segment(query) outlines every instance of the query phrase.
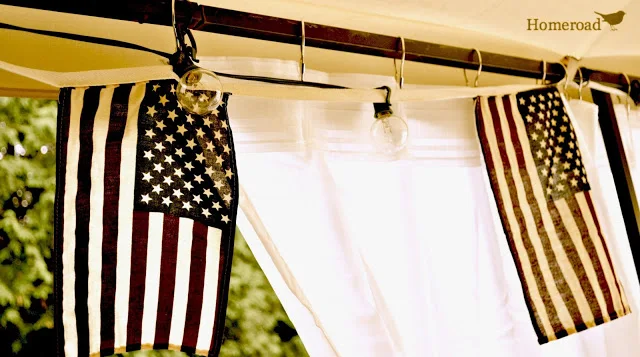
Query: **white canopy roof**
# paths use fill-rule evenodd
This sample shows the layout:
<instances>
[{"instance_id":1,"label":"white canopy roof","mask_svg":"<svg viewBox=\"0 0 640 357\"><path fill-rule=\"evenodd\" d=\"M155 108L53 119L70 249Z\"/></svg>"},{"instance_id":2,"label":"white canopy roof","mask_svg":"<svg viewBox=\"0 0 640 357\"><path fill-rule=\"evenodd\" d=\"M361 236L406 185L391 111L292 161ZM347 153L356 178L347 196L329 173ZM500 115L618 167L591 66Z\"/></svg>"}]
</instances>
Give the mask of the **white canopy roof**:
<instances>
[{"instance_id":1,"label":"white canopy roof","mask_svg":"<svg viewBox=\"0 0 640 357\"><path fill-rule=\"evenodd\" d=\"M532 2L509 0L480 2L468 0L404 0L400 1L378 0L243 0L203 0L200 4L256 13L437 43L548 61L558 61L567 54L581 59L581 66L638 76L640 72L640 40L637 33L640 20L640 0L611 0L606 2L575 0L544 0ZM8 30L0 30L1 53L0 60L27 67L59 71L72 71L156 65L163 59L149 53L60 39ZM0 5L0 22L31 28L60 31L121 40L169 52L173 51L174 42L172 30L167 27ZM300 55L296 46L208 33L196 33L200 56L243 56L297 60ZM308 48L306 58L308 67L328 72L353 72L390 75L394 70L390 59ZM406 83L464 85L462 70L418 63L408 63L405 70ZM593 22L601 18L594 11L606 14L624 11L625 15L615 32L603 21L599 31L531 31L527 29L530 19L537 19L541 22ZM0 87L5 95L21 90L51 90L50 86L0 70ZM531 80L500 75L483 74L480 85L531 83Z\"/></svg>"}]
</instances>

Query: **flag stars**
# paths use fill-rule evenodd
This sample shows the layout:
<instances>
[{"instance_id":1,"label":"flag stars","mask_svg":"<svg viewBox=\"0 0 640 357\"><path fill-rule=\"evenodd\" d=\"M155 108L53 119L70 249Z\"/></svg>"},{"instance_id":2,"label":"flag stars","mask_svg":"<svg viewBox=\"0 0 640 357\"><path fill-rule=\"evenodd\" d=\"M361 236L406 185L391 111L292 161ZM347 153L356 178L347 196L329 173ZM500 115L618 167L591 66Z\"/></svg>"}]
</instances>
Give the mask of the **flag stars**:
<instances>
[{"instance_id":1,"label":"flag stars","mask_svg":"<svg viewBox=\"0 0 640 357\"><path fill-rule=\"evenodd\" d=\"M211 127L212 122L211 122L210 118L206 117L203 119L204 123L203 125L208 126L206 127Z\"/></svg>"},{"instance_id":2,"label":"flag stars","mask_svg":"<svg viewBox=\"0 0 640 357\"><path fill-rule=\"evenodd\" d=\"M205 134L203 130L201 129L203 128L197 128L196 133L197 136L200 137L204 137Z\"/></svg>"},{"instance_id":3,"label":"flag stars","mask_svg":"<svg viewBox=\"0 0 640 357\"><path fill-rule=\"evenodd\" d=\"M175 111L176 110L171 110L169 111L168 112L168 118L172 120L172 121L176 119L178 116Z\"/></svg>"},{"instance_id":4,"label":"flag stars","mask_svg":"<svg viewBox=\"0 0 640 357\"><path fill-rule=\"evenodd\" d=\"M215 146L214 146L213 142L207 142L206 145L206 149L212 151L216 150L215 149Z\"/></svg>"},{"instance_id":5,"label":"flag stars","mask_svg":"<svg viewBox=\"0 0 640 357\"><path fill-rule=\"evenodd\" d=\"M195 141L194 139L190 139L186 141L188 142L187 143L186 146L190 148L191 149L192 149L196 146Z\"/></svg>"},{"instance_id":6,"label":"flag stars","mask_svg":"<svg viewBox=\"0 0 640 357\"><path fill-rule=\"evenodd\" d=\"M177 197L179 200L183 195L183 193L178 189L174 189L173 192L173 196Z\"/></svg>"},{"instance_id":7,"label":"flag stars","mask_svg":"<svg viewBox=\"0 0 640 357\"><path fill-rule=\"evenodd\" d=\"M229 169L226 169L225 171L225 175L227 178L231 178L233 176L233 172Z\"/></svg>"},{"instance_id":8,"label":"flag stars","mask_svg":"<svg viewBox=\"0 0 640 357\"><path fill-rule=\"evenodd\" d=\"M535 107L532 105L530 105L528 106L529 112L534 113L535 111Z\"/></svg>"},{"instance_id":9,"label":"flag stars","mask_svg":"<svg viewBox=\"0 0 640 357\"><path fill-rule=\"evenodd\" d=\"M533 121L533 117L529 114L525 116L527 117L526 118L527 122L532 123Z\"/></svg>"},{"instance_id":10,"label":"flag stars","mask_svg":"<svg viewBox=\"0 0 640 357\"><path fill-rule=\"evenodd\" d=\"M188 161L187 163L186 161L185 168L191 171L193 168L194 170L194 166L193 166L191 161Z\"/></svg>"},{"instance_id":11,"label":"flag stars","mask_svg":"<svg viewBox=\"0 0 640 357\"><path fill-rule=\"evenodd\" d=\"M223 196L223 200L228 203L230 203L232 199L230 194L226 194Z\"/></svg>"},{"instance_id":12,"label":"flag stars","mask_svg":"<svg viewBox=\"0 0 640 357\"><path fill-rule=\"evenodd\" d=\"M184 174L180 168L179 168L174 171L174 175L180 178L181 178Z\"/></svg>"},{"instance_id":13,"label":"flag stars","mask_svg":"<svg viewBox=\"0 0 640 357\"><path fill-rule=\"evenodd\" d=\"M225 223L231 222L230 221L227 215L222 215L222 221Z\"/></svg>"},{"instance_id":14,"label":"flag stars","mask_svg":"<svg viewBox=\"0 0 640 357\"><path fill-rule=\"evenodd\" d=\"M216 156L216 164L223 164L224 160L221 156Z\"/></svg>"},{"instance_id":15,"label":"flag stars","mask_svg":"<svg viewBox=\"0 0 640 357\"><path fill-rule=\"evenodd\" d=\"M537 102L536 101L536 97L532 95L530 98L530 101L533 103Z\"/></svg>"},{"instance_id":16,"label":"flag stars","mask_svg":"<svg viewBox=\"0 0 640 357\"><path fill-rule=\"evenodd\" d=\"M228 124L224 121L221 121L221 126L223 129L227 129L228 128ZM216 113L217 115L217 111L216 109Z\"/></svg>"},{"instance_id":17,"label":"flag stars","mask_svg":"<svg viewBox=\"0 0 640 357\"><path fill-rule=\"evenodd\" d=\"M151 186L153 187L152 192L158 194L163 191L163 190L160 185L161 184L159 184Z\"/></svg>"},{"instance_id":18,"label":"flag stars","mask_svg":"<svg viewBox=\"0 0 640 357\"><path fill-rule=\"evenodd\" d=\"M214 187L218 189L222 189L220 188L224 187L224 184L222 180L214 180Z\"/></svg>"},{"instance_id":19,"label":"flag stars","mask_svg":"<svg viewBox=\"0 0 640 357\"><path fill-rule=\"evenodd\" d=\"M169 101L166 97L166 95L163 95L159 97L159 103L164 107Z\"/></svg>"},{"instance_id":20,"label":"flag stars","mask_svg":"<svg viewBox=\"0 0 640 357\"><path fill-rule=\"evenodd\" d=\"M176 148L175 154L181 158L185 155L183 150L182 148L178 148L177 150Z\"/></svg>"},{"instance_id":21,"label":"flag stars","mask_svg":"<svg viewBox=\"0 0 640 357\"><path fill-rule=\"evenodd\" d=\"M191 124L195 121L194 120L191 116L191 115L188 114L187 116L186 114L186 119L189 124ZM188 93L190 93L189 91Z\"/></svg>"},{"instance_id":22,"label":"flag stars","mask_svg":"<svg viewBox=\"0 0 640 357\"><path fill-rule=\"evenodd\" d=\"M154 168L153 170L158 172L159 174L163 169L164 171L164 169L161 164L157 163L155 165L154 163Z\"/></svg>"},{"instance_id":23,"label":"flag stars","mask_svg":"<svg viewBox=\"0 0 640 357\"><path fill-rule=\"evenodd\" d=\"M209 96L205 95L207 94L202 93L198 98L199 101L204 102L209 100Z\"/></svg>"},{"instance_id":24,"label":"flag stars","mask_svg":"<svg viewBox=\"0 0 640 357\"><path fill-rule=\"evenodd\" d=\"M171 144L176 141L171 133L170 135L166 135L165 140L166 141L170 143Z\"/></svg>"},{"instance_id":25,"label":"flag stars","mask_svg":"<svg viewBox=\"0 0 640 357\"><path fill-rule=\"evenodd\" d=\"M200 204L202 201L201 197L199 196L201 195L194 195L193 200L195 202L198 204Z\"/></svg>"},{"instance_id":26,"label":"flag stars","mask_svg":"<svg viewBox=\"0 0 640 357\"><path fill-rule=\"evenodd\" d=\"M539 94L538 97L540 100L540 101L544 101L545 99L545 97L541 94Z\"/></svg>"},{"instance_id":27,"label":"flag stars","mask_svg":"<svg viewBox=\"0 0 640 357\"><path fill-rule=\"evenodd\" d=\"M164 178L163 182L168 185L170 186L174 181L172 179L170 175L166 176L164 176Z\"/></svg>"},{"instance_id":28,"label":"flag stars","mask_svg":"<svg viewBox=\"0 0 640 357\"><path fill-rule=\"evenodd\" d=\"M202 215L206 217L206 218L210 218L208 217L212 214L209 211L209 209L202 209Z\"/></svg>"},{"instance_id":29,"label":"flag stars","mask_svg":"<svg viewBox=\"0 0 640 357\"><path fill-rule=\"evenodd\" d=\"M203 194L207 196L208 199L212 194L211 190L207 188L208 189L204 189Z\"/></svg>"},{"instance_id":30,"label":"flag stars","mask_svg":"<svg viewBox=\"0 0 640 357\"><path fill-rule=\"evenodd\" d=\"M567 131L567 127L564 125L563 124L560 128L561 132L563 132L563 133Z\"/></svg>"},{"instance_id":31,"label":"flag stars","mask_svg":"<svg viewBox=\"0 0 640 357\"><path fill-rule=\"evenodd\" d=\"M193 187L193 186L190 181L186 181L184 184L184 188L188 190L189 191L194 188Z\"/></svg>"},{"instance_id":32,"label":"flag stars","mask_svg":"<svg viewBox=\"0 0 640 357\"><path fill-rule=\"evenodd\" d=\"M177 131L179 134L184 136L184 133L187 132L187 129L186 129L184 124L182 124L177 127Z\"/></svg>"},{"instance_id":33,"label":"flag stars","mask_svg":"<svg viewBox=\"0 0 640 357\"><path fill-rule=\"evenodd\" d=\"M148 204L151 200L151 197L150 199L149 194L146 194L141 196L141 202L146 203L144 204Z\"/></svg>"},{"instance_id":34,"label":"flag stars","mask_svg":"<svg viewBox=\"0 0 640 357\"><path fill-rule=\"evenodd\" d=\"M170 197L168 196L164 197L163 196L162 203L163 204L167 205L165 206L170 206L171 202Z\"/></svg>"},{"instance_id":35,"label":"flag stars","mask_svg":"<svg viewBox=\"0 0 640 357\"><path fill-rule=\"evenodd\" d=\"M160 86L159 84L154 84L152 87L152 88L155 93L157 90L158 88L159 90Z\"/></svg>"},{"instance_id":36,"label":"flag stars","mask_svg":"<svg viewBox=\"0 0 640 357\"><path fill-rule=\"evenodd\" d=\"M201 163L205 160L205 158L203 154L202 153L198 153L196 156L196 161L197 161Z\"/></svg>"},{"instance_id":37,"label":"flag stars","mask_svg":"<svg viewBox=\"0 0 640 357\"><path fill-rule=\"evenodd\" d=\"M148 106L147 109L147 115L153 116L158 112L156 111L154 106Z\"/></svg>"},{"instance_id":38,"label":"flag stars","mask_svg":"<svg viewBox=\"0 0 640 357\"><path fill-rule=\"evenodd\" d=\"M204 181L201 176L202 175L195 175L194 180L200 184Z\"/></svg>"},{"instance_id":39,"label":"flag stars","mask_svg":"<svg viewBox=\"0 0 640 357\"><path fill-rule=\"evenodd\" d=\"M167 155L164 160L164 162L170 164L170 165L174 163L175 161L172 157L171 155Z\"/></svg>"},{"instance_id":40,"label":"flag stars","mask_svg":"<svg viewBox=\"0 0 640 357\"><path fill-rule=\"evenodd\" d=\"M573 177L570 181L571 186L576 187L577 187L578 183L578 181L574 178Z\"/></svg>"},{"instance_id":41,"label":"flag stars","mask_svg":"<svg viewBox=\"0 0 640 357\"><path fill-rule=\"evenodd\" d=\"M187 201L186 201L184 203L183 201L183 205L182 208L187 210L191 210L193 208L191 204Z\"/></svg>"},{"instance_id":42,"label":"flag stars","mask_svg":"<svg viewBox=\"0 0 640 357\"><path fill-rule=\"evenodd\" d=\"M519 98L519 101L521 105L524 105L526 102L524 98Z\"/></svg>"},{"instance_id":43,"label":"flag stars","mask_svg":"<svg viewBox=\"0 0 640 357\"><path fill-rule=\"evenodd\" d=\"M144 156L144 158L148 158L147 159L151 160L155 157L154 156L151 150L147 150L149 151L145 151Z\"/></svg>"},{"instance_id":44,"label":"flag stars","mask_svg":"<svg viewBox=\"0 0 640 357\"><path fill-rule=\"evenodd\" d=\"M208 166L205 169L205 174L210 175L208 176L213 177L214 171L212 167Z\"/></svg>"},{"instance_id":45,"label":"flag stars","mask_svg":"<svg viewBox=\"0 0 640 357\"><path fill-rule=\"evenodd\" d=\"M145 136L149 137L150 139L154 139L153 138L156 134L154 133L152 129L149 129L145 131Z\"/></svg>"},{"instance_id":46,"label":"flag stars","mask_svg":"<svg viewBox=\"0 0 640 357\"><path fill-rule=\"evenodd\" d=\"M220 202L214 202L212 206L212 208L217 210L217 211L221 209L223 207L218 203Z\"/></svg>"},{"instance_id":47,"label":"flag stars","mask_svg":"<svg viewBox=\"0 0 640 357\"><path fill-rule=\"evenodd\" d=\"M143 177L142 180L149 182L151 181L152 177L150 172L145 172L147 173L143 173Z\"/></svg>"},{"instance_id":48,"label":"flag stars","mask_svg":"<svg viewBox=\"0 0 640 357\"><path fill-rule=\"evenodd\" d=\"M222 138L222 133L218 130L217 129L214 133L214 134L215 139L219 139L218 140Z\"/></svg>"},{"instance_id":49,"label":"flag stars","mask_svg":"<svg viewBox=\"0 0 640 357\"><path fill-rule=\"evenodd\" d=\"M166 148L162 145L163 144L159 142L155 144L155 149L159 151L162 151Z\"/></svg>"}]
</instances>

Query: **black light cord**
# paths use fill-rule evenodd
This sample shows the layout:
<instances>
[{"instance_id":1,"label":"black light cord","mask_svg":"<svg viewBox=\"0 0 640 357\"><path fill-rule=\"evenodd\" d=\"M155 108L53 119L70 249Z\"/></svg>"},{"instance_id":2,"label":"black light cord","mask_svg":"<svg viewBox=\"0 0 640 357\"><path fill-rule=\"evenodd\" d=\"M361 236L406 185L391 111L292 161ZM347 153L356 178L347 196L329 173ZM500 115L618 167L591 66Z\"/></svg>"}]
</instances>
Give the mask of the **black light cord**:
<instances>
[{"instance_id":1,"label":"black light cord","mask_svg":"<svg viewBox=\"0 0 640 357\"><path fill-rule=\"evenodd\" d=\"M172 54L149 48L144 46L122 41L97 37L75 34L53 31L32 29L0 22L0 29L5 29L25 32L83 42L110 46L130 49L152 53L167 59L171 58ZM218 76L242 80L254 81L273 84L277 84L326 89L350 89L347 87L322 83L306 82L295 80L257 76L230 74L218 72L213 72Z\"/></svg>"}]
</instances>

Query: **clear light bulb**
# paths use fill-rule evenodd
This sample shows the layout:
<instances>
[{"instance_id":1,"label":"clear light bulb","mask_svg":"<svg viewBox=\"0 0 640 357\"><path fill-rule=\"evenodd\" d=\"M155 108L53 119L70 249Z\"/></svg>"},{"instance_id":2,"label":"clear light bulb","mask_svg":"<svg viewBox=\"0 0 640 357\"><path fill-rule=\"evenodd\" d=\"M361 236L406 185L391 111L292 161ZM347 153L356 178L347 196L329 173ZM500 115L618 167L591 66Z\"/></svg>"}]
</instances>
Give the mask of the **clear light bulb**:
<instances>
[{"instance_id":1,"label":"clear light bulb","mask_svg":"<svg viewBox=\"0 0 640 357\"><path fill-rule=\"evenodd\" d=\"M387 115L376 119L371 127L370 131L373 143L376 149L381 152L388 154L394 154L402 150L406 147L408 136L408 127L405 121L400 117L393 115Z\"/></svg>"},{"instance_id":2,"label":"clear light bulb","mask_svg":"<svg viewBox=\"0 0 640 357\"><path fill-rule=\"evenodd\" d=\"M204 115L209 113L221 104L223 91L221 82L214 72L201 68L195 68L186 72L180 79L177 89L177 96L178 100L184 109L192 113L199 115Z\"/></svg>"}]
</instances>

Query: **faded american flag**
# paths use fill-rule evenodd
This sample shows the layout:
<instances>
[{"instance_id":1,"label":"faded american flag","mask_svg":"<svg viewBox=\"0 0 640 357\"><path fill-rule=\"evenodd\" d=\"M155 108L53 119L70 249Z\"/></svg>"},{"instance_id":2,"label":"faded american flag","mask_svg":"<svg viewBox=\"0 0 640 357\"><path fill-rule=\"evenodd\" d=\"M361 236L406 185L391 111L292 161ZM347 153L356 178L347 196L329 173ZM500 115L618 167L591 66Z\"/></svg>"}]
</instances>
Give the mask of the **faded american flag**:
<instances>
[{"instance_id":1,"label":"faded american flag","mask_svg":"<svg viewBox=\"0 0 640 357\"><path fill-rule=\"evenodd\" d=\"M479 97L476 104L477 128L491 185L503 226L520 279L535 331L541 344L596 326L630 313L630 309L622 286L616 275L589 191L590 187L575 132L561 96L557 89L551 87L502 96Z\"/></svg>"},{"instance_id":2,"label":"faded american flag","mask_svg":"<svg viewBox=\"0 0 640 357\"><path fill-rule=\"evenodd\" d=\"M170 349L216 357L220 348L224 326L238 198L238 188L233 144L225 103L210 115L199 116L183 111L176 97L177 81L163 80L141 83L83 88L66 88L61 91L58 120L58 149L55 236L56 271L56 323L58 331L58 355L69 357L102 356L143 349ZM195 95L206 96L206 91Z\"/></svg>"}]
</instances>

